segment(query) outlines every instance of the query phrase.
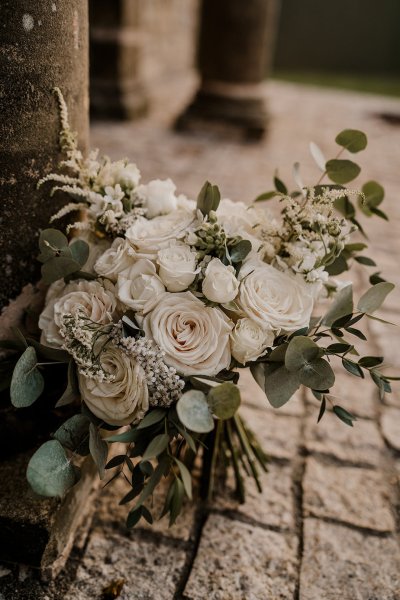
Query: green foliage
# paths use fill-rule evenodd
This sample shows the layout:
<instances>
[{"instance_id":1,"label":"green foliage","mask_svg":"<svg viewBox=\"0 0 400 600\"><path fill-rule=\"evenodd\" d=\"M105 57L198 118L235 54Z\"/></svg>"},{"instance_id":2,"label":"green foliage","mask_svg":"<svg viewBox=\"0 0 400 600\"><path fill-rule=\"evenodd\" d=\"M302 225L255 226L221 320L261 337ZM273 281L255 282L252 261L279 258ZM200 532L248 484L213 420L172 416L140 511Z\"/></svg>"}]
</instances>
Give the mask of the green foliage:
<instances>
[{"instance_id":1,"label":"green foliage","mask_svg":"<svg viewBox=\"0 0 400 600\"><path fill-rule=\"evenodd\" d=\"M333 384L335 379L333 371L328 362L321 358L323 351L318 345L309 338L305 336L296 336L290 341L285 358L285 366L288 371L292 373L296 373L301 384L316 390L325 390L330 388Z\"/></svg>"},{"instance_id":2,"label":"green foliage","mask_svg":"<svg viewBox=\"0 0 400 600\"><path fill-rule=\"evenodd\" d=\"M40 396L44 389L44 379L37 367L37 357L35 349L29 345L23 353L16 364L12 376L10 388L10 395L12 404L18 408L27 407L33 404Z\"/></svg>"},{"instance_id":3,"label":"green foliage","mask_svg":"<svg viewBox=\"0 0 400 600\"><path fill-rule=\"evenodd\" d=\"M361 151L365 149L367 145L367 137L362 131L350 129L342 130L335 138L336 143L346 149L352 153L356 153Z\"/></svg>"},{"instance_id":4,"label":"green foliage","mask_svg":"<svg viewBox=\"0 0 400 600\"><path fill-rule=\"evenodd\" d=\"M69 246L67 237L56 229L46 229L41 232L39 242L40 254L38 258L42 263L42 275L44 283L50 284L58 280L72 275L80 271L82 267L86 262L89 254L89 246L84 240L77 240Z\"/></svg>"},{"instance_id":5,"label":"green foliage","mask_svg":"<svg viewBox=\"0 0 400 600\"><path fill-rule=\"evenodd\" d=\"M70 359L68 367L68 377L67 386L64 392L61 397L58 401L56 405L57 408L70 404L74 402L80 398L80 394L77 375L76 372L76 365L74 361Z\"/></svg>"},{"instance_id":6,"label":"green foliage","mask_svg":"<svg viewBox=\"0 0 400 600\"><path fill-rule=\"evenodd\" d=\"M358 204L360 208L365 215L369 217L373 215L375 210L382 202L384 198L384 189L378 182L374 181L367 181L362 187L363 196L359 196L358 200Z\"/></svg>"},{"instance_id":7,"label":"green foliage","mask_svg":"<svg viewBox=\"0 0 400 600\"><path fill-rule=\"evenodd\" d=\"M231 382L226 382L210 389L208 396L208 404L213 414L220 419L229 419L235 414L239 407L241 402L239 388Z\"/></svg>"},{"instance_id":8,"label":"green foliage","mask_svg":"<svg viewBox=\"0 0 400 600\"><path fill-rule=\"evenodd\" d=\"M64 448L66 448L83 456L89 454L89 431L90 421L85 415L77 414L70 417L65 423L64 422L54 434L54 438L59 441Z\"/></svg>"},{"instance_id":9,"label":"green foliage","mask_svg":"<svg viewBox=\"0 0 400 600\"><path fill-rule=\"evenodd\" d=\"M334 413L341 421L350 426L353 427L353 423L356 419L356 417L354 416L345 409L342 407L338 405L334 405L333 407L333 411Z\"/></svg>"},{"instance_id":10,"label":"green foliage","mask_svg":"<svg viewBox=\"0 0 400 600\"><path fill-rule=\"evenodd\" d=\"M394 284L387 282L380 282L375 285L366 292L360 299L358 303L357 307L362 313L371 314L378 310L386 298L389 293L395 288Z\"/></svg>"},{"instance_id":11,"label":"green foliage","mask_svg":"<svg viewBox=\"0 0 400 600\"><path fill-rule=\"evenodd\" d=\"M251 242L249 240L241 239L233 245L229 245L229 256L233 264L234 263L240 263L247 257L250 252L252 248Z\"/></svg>"},{"instance_id":12,"label":"green foliage","mask_svg":"<svg viewBox=\"0 0 400 600\"><path fill-rule=\"evenodd\" d=\"M201 211L204 216L206 216L212 211L216 211L219 205L221 196L219 189L216 185L212 185L210 182L206 181L201 189L197 198L197 208Z\"/></svg>"},{"instance_id":13,"label":"green foliage","mask_svg":"<svg viewBox=\"0 0 400 600\"><path fill-rule=\"evenodd\" d=\"M162 453L167 447L169 442L169 435L165 433L164 434L160 434L153 438L147 447L143 455L143 460L148 460L156 457Z\"/></svg>"},{"instance_id":14,"label":"green foliage","mask_svg":"<svg viewBox=\"0 0 400 600\"><path fill-rule=\"evenodd\" d=\"M326 162L326 171L329 178L334 182L340 184L344 184L348 183L356 178L361 172L361 168L357 164L352 161L345 159L332 159Z\"/></svg>"},{"instance_id":15,"label":"green foliage","mask_svg":"<svg viewBox=\"0 0 400 600\"><path fill-rule=\"evenodd\" d=\"M182 395L176 406L178 416L183 425L191 431L202 433L206 433L213 430L214 426L214 422L212 416L205 394L199 390L189 390Z\"/></svg>"},{"instance_id":16,"label":"green foliage","mask_svg":"<svg viewBox=\"0 0 400 600\"><path fill-rule=\"evenodd\" d=\"M158 423L164 419L166 415L167 411L162 408L155 408L147 413L147 414L142 420L137 427L137 429L143 429L151 426Z\"/></svg>"},{"instance_id":17,"label":"green foliage","mask_svg":"<svg viewBox=\"0 0 400 600\"><path fill-rule=\"evenodd\" d=\"M300 386L299 374L297 371L291 372L287 369L285 365L281 363L264 363L264 378L265 376L264 388L267 398L271 405L275 408L279 408L289 401L290 399Z\"/></svg>"},{"instance_id":18,"label":"green foliage","mask_svg":"<svg viewBox=\"0 0 400 600\"><path fill-rule=\"evenodd\" d=\"M27 479L33 490L39 495L49 497L62 497L75 483L77 479L76 471L67 457L64 449L58 440L53 440L44 443L34 454L30 460L27 469Z\"/></svg>"}]
</instances>

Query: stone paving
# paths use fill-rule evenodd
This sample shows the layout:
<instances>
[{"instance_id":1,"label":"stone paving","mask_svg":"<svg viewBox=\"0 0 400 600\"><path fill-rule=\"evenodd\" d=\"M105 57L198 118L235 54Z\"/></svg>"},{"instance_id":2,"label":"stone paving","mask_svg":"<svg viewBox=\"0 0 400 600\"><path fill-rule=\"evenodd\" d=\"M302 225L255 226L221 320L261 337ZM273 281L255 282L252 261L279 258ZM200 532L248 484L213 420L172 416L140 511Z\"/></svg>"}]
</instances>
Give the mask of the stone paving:
<instances>
[{"instance_id":1,"label":"stone paving","mask_svg":"<svg viewBox=\"0 0 400 600\"><path fill-rule=\"evenodd\" d=\"M244 403L241 413L260 438L271 458L269 472L263 476L264 490L260 496L250 483L246 505L237 505L229 487L226 496L219 496L211 507L187 505L176 525L170 530L162 520L152 530L146 526L127 533L123 524L125 509L116 505L122 489L109 487L99 496L97 510L87 537L78 540L63 575L46 587L29 569L0 567L0 600L82 600L103 598L103 589L113 581L123 580L120 600L400 600L400 395L399 390L380 403L372 385L344 373L338 379L335 389L343 404L359 417L352 430L328 412L317 426L318 403L301 392L278 412L268 407L261 391L249 378L242 383ZM301 160L305 181L313 182L318 176L308 152L308 142L313 139L329 155L335 154L334 134L346 127L360 128L368 132L370 145L360 158L367 179L379 179L387 190L386 210L391 214L392 222L369 222L371 253L387 278L400 284L398 257L400 253L398 183L400 148L400 129L380 119L380 113L400 113L399 101L272 82L265 87L271 115L270 135L258 146L220 138L211 133L193 137L174 134L169 126L191 95L196 81L191 75L160 84L154 92L152 116L136 124L94 124L91 142L114 157L127 155L140 165L144 179L172 177L180 191L194 197L206 178L220 185L223 195L236 200L250 201L259 193L270 188L274 168L279 164L281 177L289 179L293 162ZM370 352L384 352L393 368L400 368L399 331L370 320ZM394 292L381 315L400 324L400 291ZM365 269L356 271L357 289L367 282Z\"/></svg>"}]
</instances>

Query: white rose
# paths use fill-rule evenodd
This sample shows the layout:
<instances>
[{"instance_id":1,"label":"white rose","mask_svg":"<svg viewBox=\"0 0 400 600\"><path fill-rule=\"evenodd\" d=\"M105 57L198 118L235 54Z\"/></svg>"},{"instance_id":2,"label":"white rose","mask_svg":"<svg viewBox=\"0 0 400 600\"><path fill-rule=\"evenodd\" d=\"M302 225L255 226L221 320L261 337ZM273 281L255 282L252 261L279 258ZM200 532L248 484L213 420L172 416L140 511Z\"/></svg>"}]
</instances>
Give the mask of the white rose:
<instances>
[{"instance_id":1,"label":"white rose","mask_svg":"<svg viewBox=\"0 0 400 600\"><path fill-rule=\"evenodd\" d=\"M138 186L136 191L139 197L144 201L144 205L147 209L146 217L151 219L157 216L167 214L176 209L177 207L177 199L175 195L176 186L171 179L162 180L157 179L151 181L147 184Z\"/></svg>"},{"instance_id":2,"label":"white rose","mask_svg":"<svg viewBox=\"0 0 400 600\"><path fill-rule=\"evenodd\" d=\"M143 368L124 352L115 346L109 346L101 353L100 360L101 364L105 371L113 376L113 381L98 381L79 374L79 386L83 400L94 415L111 425L121 426L136 422L144 416L149 406L147 385Z\"/></svg>"},{"instance_id":3,"label":"white rose","mask_svg":"<svg viewBox=\"0 0 400 600\"><path fill-rule=\"evenodd\" d=\"M119 273L133 265L136 259L135 253L130 244L122 238L116 238L113 242L111 248L105 251L102 255L96 262L94 268L97 273L102 276L108 278L116 283Z\"/></svg>"},{"instance_id":4,"label":"white rose","mask_svg":"<svg viewBox=\"0 0 400 600\"><path fill-rule=\"evenodd\" d=\"M306 283L296 277L280 271L270 265L265 264L256 268L241 281L239 293L239 302L246 315L265 328L270 327L277 333L281 331L289 333L308 326L313 308L313 298Z\"/></svg>"},{"instance_id":5,"label":"white rose","mask_svg":"<svg viewBox=\"0 0 400 600\"><path fill-rule=\"evenodd\" d=\"M229 237L240 236L244 239L249 240L252 244L252 251L257 252L263 242L255 236L255 229L265 218L264 212L258 208L244 204L243 202L234 202L228 199L222 199L217 210L218 221Z\"/></svg>"},{"instance_id":6,"label":"white rose","mask_svg":"<svg viewBox=\"0 0 400 600\"><path fill-rule=\"evenodd\" d=\"M274 341L274 334L272 330L263 328L257 323L251 319L247 318L243 318L238 320L231 334L231 349L232 355L236 360L242 364L255 360L261 356L267 348L272 346Z\"/></svg>"},{"instance_id":7,"label":"white rose","mask_svg":"<svg viewBox=\"0 0 400 600\"><path fill-rule=\"evenodd\" d=\"M66 285L62 282L57 281L50 286L46 299L46 305L39 318L39 327L42 331L41 342L45 345L53 347L61 347L63 343L63 339L59 332L62 321L62 316L73 312L78 309L84 313L90 319L97 323L104 324L112 322L112 316L116 309L116 301L113 290L105 290L98 282L92 281L82 281L70 283Z\"/></svg>"},{"instance_id":8,"label":"white rose","mask_svg":"<svg viewBox=\"0 0 400 600\"><path fill-rule=\"evenodd\" d=\"M170 242L183 239L187 233L194 225L196 216L195 212L178 209L166 215L156 217L149 220L143 217L139 217L131 227L129 227L125 234L135 251L142 257L151 259L155 257L160 249L170 246Z\"/></svg>"},{"instance_id":9,"label":"white rose","mask_svg":"<svg viewBox=\"0 0 400 600\"><path fill-rule=\"evenodd\" d=\"M117 286L117 296L122 303L136 311L147 312L152 309L157 302L159 294L165 292L165 288L162 281L157 275L154 263L147 259L140 259L133 265L119 274Z\"/></svg>"},{"instance_id":10,"label":"white rose","mask_svg":"<svg viewBox=\"0 0 400 600\"><path fill-rule=\"evenodd\" d=\"M143 326L146 335L155 341L165 353L165 362L176 369L179 373L185 375L215 375L220 371L229 367L231 358L229 344L229 336L233 325L228 318L219 308L207 307L189 291L180 293L166 293L160 296L158 304L144 319Z\"/></svg>"},{"instance_id":11,"label":"white rose","mask_svg":"<svg viewBox=\"0 0 400 600\"><path fill-rule=\"evenodd\" d=\"M239 283L236 278L234 268L231 266L226 266L217 258L213 258L207 266L205 273L205 277L202 284L202 289L203 293L208 300L222 304L232 301L237 295L239 287Z\"/></svg>"},{"instance_id":12,"label":"white rose","mask_svg":"<svg viewBox=\"0 0 400 600\"><path fill-rule=\"evenodd\" d=\"M175 244L171 244L169 247L159 250L157 260L159 267L159 275L169 292L178 292L186 290L194 280L197 274L196 265L196 253L192 251L188 245L177 241Z\"/></svg>"}]
</instances>

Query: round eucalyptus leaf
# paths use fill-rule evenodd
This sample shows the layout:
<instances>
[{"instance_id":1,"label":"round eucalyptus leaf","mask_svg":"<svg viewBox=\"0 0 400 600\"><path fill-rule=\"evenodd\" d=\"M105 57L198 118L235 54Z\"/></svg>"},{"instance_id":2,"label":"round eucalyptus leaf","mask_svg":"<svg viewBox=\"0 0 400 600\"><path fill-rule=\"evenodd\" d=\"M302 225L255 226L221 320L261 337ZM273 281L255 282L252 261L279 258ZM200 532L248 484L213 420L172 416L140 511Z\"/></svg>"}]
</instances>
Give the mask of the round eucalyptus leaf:
<instances>
[{"instance_id":1,"label":"round eucalyptus leaf","mask_svg":"<svg viewBox=\"0 0 400 600\"><path fill-rule=\"evenodd\" d=\"M89 429L90 421L85 415L77 414L71 417L60 426L54 434L54 438L57 440L66 448L81 455L87 455L89 452Z\"/></svg>"},{"instance_id":2,"label":"round eucalyptus leaf","mask_svg":"<svg viewBox=\"0 0 400 600\"><path fill-rule=\"evenodd\" d=\"M70 249L73 259L78 262L81 267L84 266L88 259L89 255L89 245L83 240L79 239L75 241L70 245Z\"/></svg>"},{"instance_id":3,"label":"round eucalyptus leaf","mask_svg":"<svg viewBox=\"0 0 400 600\"><path fill-rule=\"evenodd\" d=\"M37 368L37 358L35 350L31 345L24 352L16 364L13 373L10 388L10 395L12 404L18 408L31 406L37 400L42 393L44 388L44 380L42 375Z\"/></svg>"},{"instance_id":4,"label":"round eucalyptus leaf","mask_svg":"<svg viewBox=\"0 0 400 600\"><path fill-rule=\"evenodd\" d=\"M364 193L365 199L364 204L366 204L368 208L372 207L376 207L380 205L384 198L384 189L378 182L374 181L367 181L362 187L362 192Z\"/></svg>"},{"instance_id":5,"label":"round eucalyptus leaf","mask_svg":"<svg viewBox=\"0 0 400 600\"><path fill-rule=\"evenodd\" d=\"M176 406L178 416L183 425L192 431L199 433L206 433L212 431L214 427L214 421L205 394L199 390L189 390L182 395Z\"/></svg>"},{"instance_id":6,"label":"round eucalyptus leaf","mask_svg":"<svg viewBox=\"0 0 400 600\"><path fill-rule=\"evenodd\" d=\"M71 274L77 271L79 271L81 266L78 262L71 258L66 256L59 256L51 258L43 264L41 269L43 280L45 284L50 284Z\"/></svg>"},{"instance_id":7,"label":"round eucalyptus leaf","mask_svg":"<svg viewBox=\"0 0 400 600\"><path fill-rule=\"evenodd\" d=\"M208 402L212 413L220 419L226 420L234 416L240 405L240 401L241 401L239 388L231 382L226 382L210 389L208 396Z\"/></svg>"},{"instance_id":8,"label":"round eucalyptus leaf","mask_svg":"<svg viewBox=\"0 0 400 600\"><path fill-rule=\"evenodd\" d=\"M341 132L336 136L335 140L337 144L345 148L352 153L356 153L365 149L367 145L367 136L362 131L351 129L346 129Z\"/></svg>"},{"instance_id":9,"label":"round eucalyptus leaf","mask_svg":"<svg viewBox=\"0 0 400 600\"><path fill-rule=\"evenodd\" d=\"M27 469L27 479L33 490L39 495L49 497L61 497L74 485L77 480L75 469L68 459L64 449L58 440L53 440L44 443L35 453L29 461Z\"/></svg>"},{"instance_id":10,"label":"round eucalyptus leaf","mask_svg":"<svg viewBox=\"0 0 400 600\"><path fill-rule=\"evenodd\" d=\"M349 160L333 159L326 162L326 168L327 174L330 179L336 183L341 184L345 184L355 179L359 174L361 170L359 166L355 163Z\"/></svg>"},{"instance_id":11,"label":"round eucalyptus leaf","mask_svg":"<svg viewBox=\"0 0 400 600\"><path fill-rule=\"evenodd\" d=\"M49 229L42 230L39 237L39 247L42 253L48 252L51 248L59 250L68 246L68 239L62 232L57 229L51 228L47 228Z\"/></svg>"},{"instance_id":12,"label":"round eucalyptus leaf","mask_svg":"<svg viewBox=\"0 0 400 600\"><path fill-rule=\"evenodd\" d=\"M288 371L298 371L308 364L319 358L321 354L321 350L317 344L307 336L295 336L289 343L285 356L285 365Z\"/></svg>"},{"instance_id":13,"label":"round eucalyptus leaf","mask_svg":"<svg viewBox=\"0 0 400 600\"><path fill-rule=\"evenodd\" d=\"M302 384L312 389L321 391L329 389L334 384L335 376L330 364L325 360L319 357L318 359L304 366L299 372L299 379Z\"/></svg>"}]
</instances>

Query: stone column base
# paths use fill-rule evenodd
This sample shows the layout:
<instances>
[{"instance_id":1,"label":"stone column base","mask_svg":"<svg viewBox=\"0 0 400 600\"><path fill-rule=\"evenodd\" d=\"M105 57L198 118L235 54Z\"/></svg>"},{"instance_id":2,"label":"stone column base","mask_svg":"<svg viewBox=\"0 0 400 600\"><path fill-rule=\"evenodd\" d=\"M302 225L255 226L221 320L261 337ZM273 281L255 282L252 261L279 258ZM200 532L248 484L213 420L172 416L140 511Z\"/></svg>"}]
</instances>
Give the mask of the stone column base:
<instances>
[{"instance_id":1,"label":"stone column base","mask_svg":"<svg viewBox=\"0 0 400 600\"><path fill-rule=\"evenodd\" d=\"M268 117L262 85L230 84L222 83L204 83L189 106L178 118L174 127L179 131L199 131L211 128L215 130L217 125L219 129L223 126L240 130L247 139L256 141L262 138L267 131Z\"/></svg>"}]
</instances>

